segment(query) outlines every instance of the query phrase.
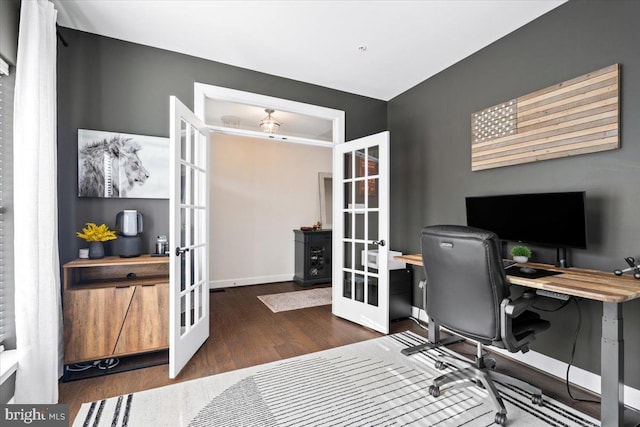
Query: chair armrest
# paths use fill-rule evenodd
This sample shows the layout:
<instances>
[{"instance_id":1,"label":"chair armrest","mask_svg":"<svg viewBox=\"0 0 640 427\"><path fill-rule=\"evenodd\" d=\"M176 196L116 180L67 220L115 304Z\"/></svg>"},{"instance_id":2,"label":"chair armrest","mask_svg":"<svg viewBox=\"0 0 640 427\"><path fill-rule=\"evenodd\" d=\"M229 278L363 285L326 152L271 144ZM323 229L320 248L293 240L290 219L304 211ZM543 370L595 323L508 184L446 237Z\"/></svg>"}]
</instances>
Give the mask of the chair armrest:
<instances>
[{"instance_id":1,"label":"chair armrest","mask_svg":"<svg viewBox=\"0 0 640 427\"><path fill-rule=\"evenodd\" d=\"M501 337L505 348L511 352L516 352L520 351L524 352L528 351L527 345L536 339L534 333L527 334L519 339L514 334L513 320L522 314L535 303L538 298L536 294L531 292L526 292L512 302L508 297L504 299L501 304Z\"/></svg>"},{"instance_id":2,"label":"chair armrest","mask_svg":"<svg viewBox=\"0 0 640 427\"><path fill-rule=\"evenodd\" d=\"M531 307L537 298L535 293L527 292L526 291L519 297L513 301L507 298L504 299L501 305L503 315L506 315L512 318L518 317L523 313L529 308Z\"/></svg>"}]
</instances>

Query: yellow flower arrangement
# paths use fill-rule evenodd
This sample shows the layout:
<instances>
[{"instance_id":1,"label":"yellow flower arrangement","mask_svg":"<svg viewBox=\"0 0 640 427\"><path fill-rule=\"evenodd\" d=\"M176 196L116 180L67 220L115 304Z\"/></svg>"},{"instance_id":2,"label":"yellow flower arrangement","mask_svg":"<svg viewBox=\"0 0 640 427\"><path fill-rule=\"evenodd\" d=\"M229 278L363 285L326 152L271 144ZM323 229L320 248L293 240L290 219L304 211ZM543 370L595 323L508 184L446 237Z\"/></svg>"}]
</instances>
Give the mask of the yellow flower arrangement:
<instances>
[{"instance_id":1,"label":"yellow flower arrangement","mask_svg":"<svg viewBox=\"0 0 640 427\"><path fill-rule=\"evenodd\" d=\"M77 237L85 240L88 242L102 242L116 239L117 237L114 231L110 230L105 224L98 226L94 223L86 223L86 227L82 229L82 232L76 232Z\"/></svg>"}]
</instances>

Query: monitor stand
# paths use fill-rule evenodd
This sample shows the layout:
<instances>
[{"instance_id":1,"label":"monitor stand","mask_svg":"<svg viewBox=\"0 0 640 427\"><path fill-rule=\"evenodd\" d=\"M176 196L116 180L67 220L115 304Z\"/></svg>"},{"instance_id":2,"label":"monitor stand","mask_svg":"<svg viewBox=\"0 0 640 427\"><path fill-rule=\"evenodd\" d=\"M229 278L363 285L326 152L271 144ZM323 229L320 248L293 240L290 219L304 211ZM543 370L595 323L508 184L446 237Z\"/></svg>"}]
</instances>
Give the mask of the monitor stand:
<instances>
[{"instance_id":1,"label":"monitor stand","mask_svg":"<svg viewBox=\"0 0 640 427\"><path fill-rule=\"evenodd\" d=\"M558 247L557 250L557 257L556 267L565 268L569 267L568 266L567 255L566 248L562 247Z\"/></svg>"}]
</instances>

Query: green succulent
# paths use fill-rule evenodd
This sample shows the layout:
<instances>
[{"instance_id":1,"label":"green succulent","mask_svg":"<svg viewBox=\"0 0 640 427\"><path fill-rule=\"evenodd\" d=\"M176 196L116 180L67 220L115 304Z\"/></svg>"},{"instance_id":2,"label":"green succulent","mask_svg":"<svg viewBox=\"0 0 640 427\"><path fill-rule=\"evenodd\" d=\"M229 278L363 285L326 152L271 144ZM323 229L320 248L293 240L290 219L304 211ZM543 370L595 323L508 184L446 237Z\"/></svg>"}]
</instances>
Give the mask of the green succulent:
<instances>
[{"instance_id":1,"label":"green succulent","mask_svg":"<svg viewBox=\"0 0 640 427\"><path fill-rule=\"evenodd\" d=\"M524 246L516 246L512 248L510 252L512 256L523 256L529 258L530 258L532 253L530 249Z\"/></svg>"}]
</instances>

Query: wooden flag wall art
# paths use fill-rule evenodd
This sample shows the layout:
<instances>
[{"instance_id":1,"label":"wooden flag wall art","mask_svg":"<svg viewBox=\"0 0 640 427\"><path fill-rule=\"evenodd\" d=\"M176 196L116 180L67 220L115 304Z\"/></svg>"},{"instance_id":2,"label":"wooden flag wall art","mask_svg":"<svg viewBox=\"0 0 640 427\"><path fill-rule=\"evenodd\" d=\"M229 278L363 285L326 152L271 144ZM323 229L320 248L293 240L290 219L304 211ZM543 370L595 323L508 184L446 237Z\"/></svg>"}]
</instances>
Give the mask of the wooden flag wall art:
<instances>
[{"instance_id":1,"label":"wooden flag wall art","mask_svg":"<svg viewBox=\"0 0 640 427\"><path fill-rule=\"evenodd\" d=\"M619 63L502 103L472 114L471 119L471 166L474 171L616 149L620 148L619 131Z\"/></svg>"}]
</instances>

